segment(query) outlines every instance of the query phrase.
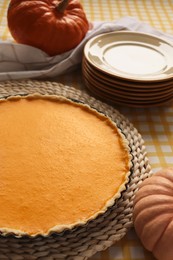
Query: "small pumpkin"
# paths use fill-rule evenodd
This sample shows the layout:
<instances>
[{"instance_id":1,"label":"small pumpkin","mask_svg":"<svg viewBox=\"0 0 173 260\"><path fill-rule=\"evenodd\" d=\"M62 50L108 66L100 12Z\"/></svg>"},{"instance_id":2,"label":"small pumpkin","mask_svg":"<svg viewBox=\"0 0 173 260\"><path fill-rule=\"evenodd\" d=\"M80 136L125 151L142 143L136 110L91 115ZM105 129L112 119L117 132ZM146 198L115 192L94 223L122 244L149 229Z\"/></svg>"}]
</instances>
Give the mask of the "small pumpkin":
<instances>
[{"instance_id":1,"label":"small pumpkin","mask_svg":"<svg viewBox=\"0 0 173 260\"><path fill-rule=\"evenodd\" d=\"M36 47L42 50L51 56L57 55L70 50L77 46L82 40L86 34L89 29L89 24L82 6L78 0L19 0L11 0L8 10L7 14L8 26L11 33L16 42Z\"/></svg>"},{"instance_id":2,"label":"small pumpkin","mask_svg":"<svg viewBox=\"0 0 173 260\"><path fill-rule=\"evenodd\" d=\"M152 252L157 259L162 260L173 260L173 168L169 168L167 169L163 169L144 181L137 192L134 201L134 211L133 215L134 225L136 232L139 237L145 248Z\"/></svg>"}]
</instances>

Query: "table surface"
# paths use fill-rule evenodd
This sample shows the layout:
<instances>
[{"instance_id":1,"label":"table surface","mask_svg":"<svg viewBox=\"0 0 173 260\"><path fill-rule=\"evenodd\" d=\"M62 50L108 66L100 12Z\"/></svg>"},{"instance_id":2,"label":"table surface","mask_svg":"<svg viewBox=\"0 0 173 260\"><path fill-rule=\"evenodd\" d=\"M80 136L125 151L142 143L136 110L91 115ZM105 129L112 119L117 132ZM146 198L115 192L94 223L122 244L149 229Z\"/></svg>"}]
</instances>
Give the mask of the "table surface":
<instances>
[{"instance_id":1,"label":"table surface","mask_svg":"<svg viewBox=\"0 0 173 260\"><path fill-rule=\"evenodd\" d=\"M169 167L173 167L173 103L166 106L160 107L140 109L128 108L116 105L115 108L128 118L131 121L141 134L144 139L149 159L153 172L155 172L162 168ZM173 34L173 0L92 0L81 0L89 21L105 21L116 20L121 17L128 16L136 17L140 20L145 22L159 30L172 34ZM93 256L90 260L112 260L116 259L121 260L152 260L156 259L146 250L145 250L136 234L134 229L132 228L122 240L118 242L108 249ZM80 69L72 73L60 76L55 79L58 82L75 87L78 89L85 89L85 88L82 78L81 69ZM9 0L0 0L0 39L4 40L12 38L7 27L6 13L9 2Z\"/></svg>"}]
</instances>

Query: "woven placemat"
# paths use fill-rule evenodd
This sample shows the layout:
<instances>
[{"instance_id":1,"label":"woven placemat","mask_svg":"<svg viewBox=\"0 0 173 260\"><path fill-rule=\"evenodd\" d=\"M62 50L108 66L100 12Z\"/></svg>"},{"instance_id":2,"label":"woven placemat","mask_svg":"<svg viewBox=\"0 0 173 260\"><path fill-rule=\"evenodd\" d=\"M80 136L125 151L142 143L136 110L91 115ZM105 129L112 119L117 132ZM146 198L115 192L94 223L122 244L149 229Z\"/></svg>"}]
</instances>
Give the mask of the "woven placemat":
<instances>
[{"instance_id":1,"label":"woven placemat","mask_svg":"<svg viewBox=\"0 0 173 260\"><path fill-rule=\"evenodd\" d=\"M58 83L45 81L35 81L28 80L24 81L9 81L0 83L0 98L6 98L11 95L24 95L33 93L61 95L74 100L83 102L87 104L110 117L124 133L131 149L131 153L133 157L132 161L131 176L125 192L123 192L121 198L117 200L113 206L109 208L106 212L84 226L79 226L72 230L66 230L59 234L53 234L47 238L40 236L33 238L24 237L22 238L16 238L12 235L5 237L0 236L0 259L3 260L7 259L16 260L29 260L38 259L47 260L68 259L83 260L88 258L99 251L104 250L123 237L132 225L133 200L139 184L146 178L151 175L151 169L148 160L143 140L138 132L130 122L114 108L98 100L79 90Z\"/></svg>"}]
</instances>

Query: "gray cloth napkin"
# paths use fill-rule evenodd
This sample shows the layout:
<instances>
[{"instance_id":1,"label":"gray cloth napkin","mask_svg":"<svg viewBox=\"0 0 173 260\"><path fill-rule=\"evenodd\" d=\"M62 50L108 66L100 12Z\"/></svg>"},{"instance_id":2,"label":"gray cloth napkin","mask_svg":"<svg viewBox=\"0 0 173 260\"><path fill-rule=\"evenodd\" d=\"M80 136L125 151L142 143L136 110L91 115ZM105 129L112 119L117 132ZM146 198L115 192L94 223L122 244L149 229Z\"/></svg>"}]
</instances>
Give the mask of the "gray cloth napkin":
<instances>
[{"instance_id":1,"label":"gray cloth napkin","mask_svg":"<svg viewBox=\"0 0 173 260\"><path fill-rule=\"evenodd\" d=\"M46 78L50 78L58 76L67 72L73 69L80 64L82 59L84 46L89 39L95 36L103 33L124 30L140 32L147 33L160 37L173 43L173 36L163 32L159 31L145 23L137 20L136 18L130 17L124 17L118 20L107 22L94 22L92 29L88 31L85 37L79 45L75 48L71 50L60 55L55 56L51 57L42 51L36 48L27 45L19 44L9 41L0 41L0 81L7 80L33 78L41 79Z\"/></svg>"}]
</instances>

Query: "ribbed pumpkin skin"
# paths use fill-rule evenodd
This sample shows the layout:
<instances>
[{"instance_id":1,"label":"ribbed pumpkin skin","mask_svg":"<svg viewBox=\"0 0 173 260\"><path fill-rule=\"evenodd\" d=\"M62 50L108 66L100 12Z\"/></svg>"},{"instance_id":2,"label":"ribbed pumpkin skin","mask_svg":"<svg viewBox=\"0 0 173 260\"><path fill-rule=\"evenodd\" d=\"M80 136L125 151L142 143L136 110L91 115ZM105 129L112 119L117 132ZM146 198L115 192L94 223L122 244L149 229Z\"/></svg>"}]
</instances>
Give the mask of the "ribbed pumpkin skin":
<instances>
[{"instance_id":1,"label":"ribbed pumpkin skin","mask_svg":"<svg viewBox=\"0 0 173 260\"><path fill-rule=\"evenodd\" d=\"M51 56L57 55L70 50L77 46L81 41L83 39L89 28L89 24L88 22L82 6L78 0L70 0L64 12L57 11L57 3L61 1L49 0L11 0L8 10L7 14L8 26L11 33L16 42L33 46L38 48L42 50Z\"/></svg>"},{"instance_id":2,"label":"ribbed pumpkin skin","mask_svg":"<svg viewBox=\"0 0 173 260\"><path fill-rule=\"evenodd\" d=\"M139 237L145 248L152 252L158 260L173 260L173 168L168 169L164 169L158 172L151 177L143 181L143 182L135 196L134 205L134 211L133 215L134 225L136 232Z\"/></svg>"}]
</instances>

